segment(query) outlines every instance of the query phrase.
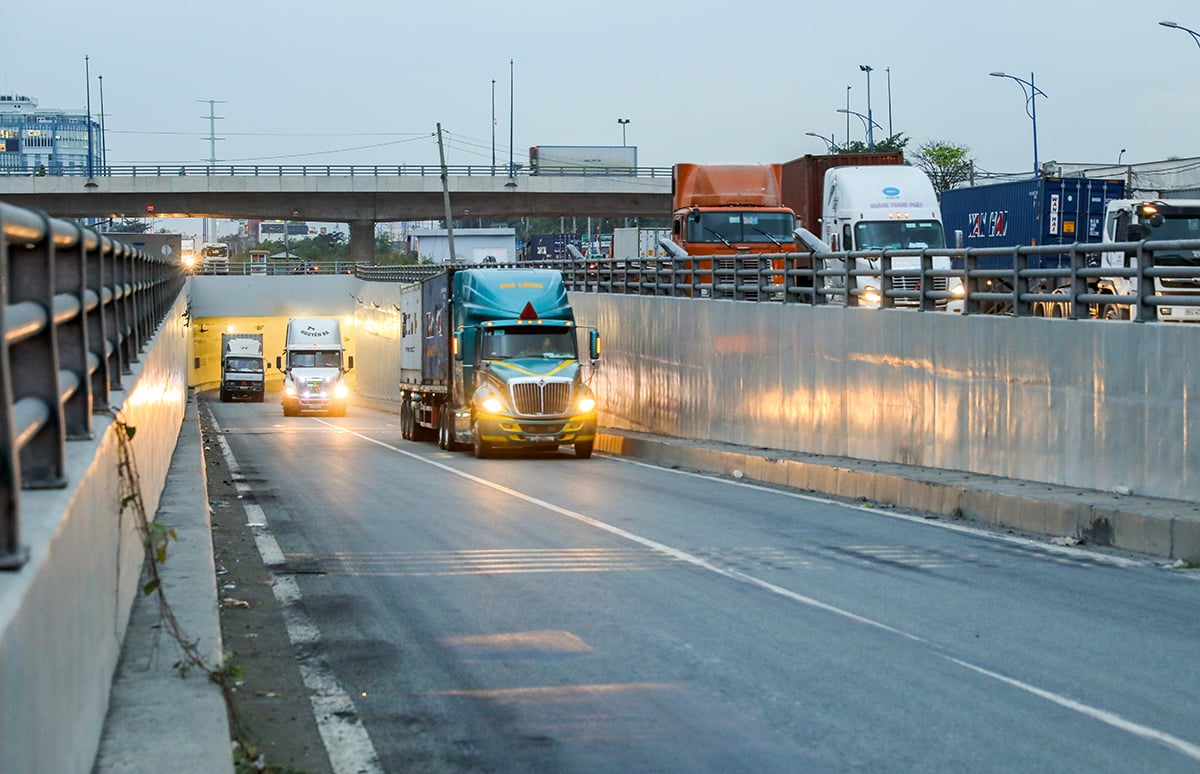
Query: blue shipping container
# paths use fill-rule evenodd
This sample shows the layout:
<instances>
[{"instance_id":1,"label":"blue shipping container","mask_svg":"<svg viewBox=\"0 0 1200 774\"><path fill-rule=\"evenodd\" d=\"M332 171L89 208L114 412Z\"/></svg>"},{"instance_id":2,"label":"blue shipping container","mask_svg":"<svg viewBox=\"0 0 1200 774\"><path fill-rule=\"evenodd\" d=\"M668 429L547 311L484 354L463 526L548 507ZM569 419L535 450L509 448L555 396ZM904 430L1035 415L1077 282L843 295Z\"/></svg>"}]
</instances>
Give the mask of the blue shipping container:
<instances>
[{"instance_id":1,"label":"blue shipping container","mask_svg":"<svg viewBox=\"0 0 1200 774\"><path fill-rule=\"evenodd\" d=\"M1124 181L1086 178L1040 178L953 189L943 192L940 202L948 245L957 246L957 231L962 233L962 246L971 248L1058 244L1093 243L1101 241L1105 209L1109 201L1124 198ZM1032 256L1029 266L1046 268L1069 265L1069 255ZM1012 259L1002 256L988 256L980 259L976 267L983 269L1011 268Z\"/></svg>"}]
</instances>

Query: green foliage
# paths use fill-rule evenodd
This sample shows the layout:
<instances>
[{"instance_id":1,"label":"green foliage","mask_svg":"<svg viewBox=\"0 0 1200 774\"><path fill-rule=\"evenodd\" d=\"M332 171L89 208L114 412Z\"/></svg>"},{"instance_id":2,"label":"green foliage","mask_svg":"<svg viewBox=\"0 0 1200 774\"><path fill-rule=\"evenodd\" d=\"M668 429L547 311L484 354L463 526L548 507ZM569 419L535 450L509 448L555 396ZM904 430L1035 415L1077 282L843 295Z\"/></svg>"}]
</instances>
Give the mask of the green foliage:
<instances>
[{"instance_id":1,"label":"green foliage","mask_svg":"<svg viewBox=\"0 0 1200 774\"><path fill-rule=\"evenodd\" d=\"M901 132L875 142L875 152L903 152L910 140L905 134ZM870 152L868 144L862 141L854 140L842 146L835 146L834 153L865 153Z\"/></svg>"},{"instance_id":2,"label":"green foliage","mask_svg":"<svg viewBox=\"0 0 1200 774\"><path fill-rule=\"evenodd\" d=\"M150 233L152 229L152 225L150 221L139 219L134 219L124 218L112 221L110 230L122 233L135 233L139 234Z\"/></svg>"},{"instance_id":3,"label":"green foliage","mask_svg":"<svg viewBox=\"0 0 1200 774\"><path fill-rule=\"evenodd\" d=\"M925 172L929 177L938 195L960 182L966 181L972 177L974 161L970 156L970 148L964 145L934 141L928 141L919 147L916 154L911 156L910 162Z\"/></svg>"}]
</instances>

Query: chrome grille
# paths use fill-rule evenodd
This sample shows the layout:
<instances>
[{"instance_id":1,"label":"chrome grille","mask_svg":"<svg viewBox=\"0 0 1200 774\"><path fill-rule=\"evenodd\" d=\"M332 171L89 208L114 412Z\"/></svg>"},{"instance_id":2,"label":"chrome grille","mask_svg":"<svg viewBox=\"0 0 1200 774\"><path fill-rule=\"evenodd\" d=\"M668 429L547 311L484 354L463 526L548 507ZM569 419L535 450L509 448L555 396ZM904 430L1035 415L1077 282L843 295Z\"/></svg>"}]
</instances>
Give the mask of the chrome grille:
<instances>
[{"instance_id":1,"label":"chrome grille","mask_svg":"<svg viewBox=\"0 0 1200 774\"><path fill-rule=\"evenodd\" d=\"M562 380L528 380L513 382L510 387L514 407L518 415L527 416L558 415L567 413L571 395L571 382Z\"/></svg>"}]
</instances>

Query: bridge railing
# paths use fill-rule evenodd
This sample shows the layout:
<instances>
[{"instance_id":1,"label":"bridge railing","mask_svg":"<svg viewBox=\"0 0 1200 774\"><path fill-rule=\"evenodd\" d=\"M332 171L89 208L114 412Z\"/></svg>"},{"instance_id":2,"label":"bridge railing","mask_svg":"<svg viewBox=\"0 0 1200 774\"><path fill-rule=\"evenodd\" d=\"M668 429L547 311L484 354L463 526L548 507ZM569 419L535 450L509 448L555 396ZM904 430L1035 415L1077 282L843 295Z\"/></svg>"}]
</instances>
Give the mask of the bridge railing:
<instances>
[{"instance_id":1,"label":"bridge railing","mask_svg":"<svg viewBox=\"0 0 1200 774\"><path fill-rule=\"evenodd\" d=\"M77 223L0 203L0 443L5 451L0 466L0 569L19 569L29 557L19 540L19 490L65 487L66 441L92 438L92 413L110 409L111 391L122 389L122 381L180 292L184 279L177 265L115 241Z\"/></svg>"},{"instance_id":2,"label":"bridge railing","mask_svg":"<svg viewBox=\"0 0 1200 774\"><path fill-rule=\"evenodd\" d=\"M187 164L163 162L132 165L109 165L93 172L93 177L160 177L183 176L214 177L388 177L401 176L438 177L443 173L440 165L257 165L235 164ZM672 175L672 167L543 167L535 171L523 168L514 170L512 176L565 176L664 178L669 180ZM0 167L0 176L51 177L88 177L87 168L69 168L49 170L39 166ZM457 176L506 178L510 176L507 165L447 165L447 175Z\"/></svg>"},{"instance_id":3,"label":"bridge railing","mask_svg":"<svg viewBox=\"0 0 1200 774\"><path fill-rule=\"evenodd\" d=\"M1087 243L1003 248L922 249L821 253L752 254L624 259L585 256L505 265L560 269L570 291L823 305L871 306L975 314L1157 321L1159 307L1196 308L1195 316L1186 318L1200 323L1200 240L1104 244ZM445 265L355 267L356 275L366 280L412 282L444 269ZM1121 257L1124 266L1101 266L1104 255Z\"/></svg>"}]
</instances>

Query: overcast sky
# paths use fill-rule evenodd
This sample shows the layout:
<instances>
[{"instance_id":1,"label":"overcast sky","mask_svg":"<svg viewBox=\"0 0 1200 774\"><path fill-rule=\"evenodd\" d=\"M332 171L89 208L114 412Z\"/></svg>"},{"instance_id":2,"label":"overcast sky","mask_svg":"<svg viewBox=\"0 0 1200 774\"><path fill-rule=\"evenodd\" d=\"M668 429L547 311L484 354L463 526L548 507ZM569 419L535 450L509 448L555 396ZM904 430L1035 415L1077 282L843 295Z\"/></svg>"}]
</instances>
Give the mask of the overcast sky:
<instances>
[{"instance_id":1,"label":"overcast sky","mask_svg":"<svg viewBox=\"0 0 1200 774\"><path fill-rule=\"evenodd\" d=\"M1107 163L1134 162L1200 156L1200 47L1187 32L1158 25L1164 18L1200 31L1200 2L1165 0L1144 6L1107 0L1010 0L994 3L801 2L797 0L654 2L354 2L211 0L201 3L61 0L55 3L24 3L6 13L4 43L0 50L0 92L33 96L43 108L83 109L86 102L85 55L89 56L93 114L99 115L102 78L108 164L204 162L210 154L209 100L216 100L216 156L221 162L275 164L437 164L436 124L447 132L447 164L477 164L508 163L511 130L514 161L523 163L531 145L621 145L621 117L641 166L668 166L677 162L768 162L825 151L825 144L805 132L845 139L847 95L853 112L867 113L867 80L859 65L871 65L871 111L884 137L889 126L911 138L910 151L930 140L966 145L982 170L1007 174L1033 169L1032 124L1019 83L987 75L1000 70L1035 82L1048 95L1036 104L1040 161ZM864 139L863 120L850 116L850 138Z\"/></svg>"}]
</instances>

